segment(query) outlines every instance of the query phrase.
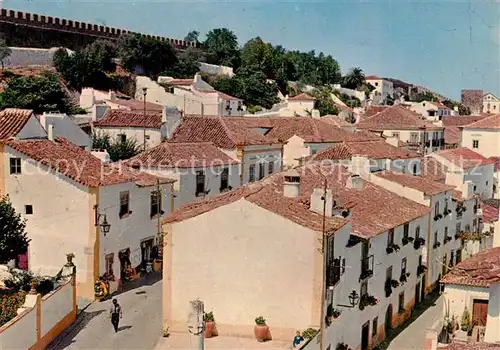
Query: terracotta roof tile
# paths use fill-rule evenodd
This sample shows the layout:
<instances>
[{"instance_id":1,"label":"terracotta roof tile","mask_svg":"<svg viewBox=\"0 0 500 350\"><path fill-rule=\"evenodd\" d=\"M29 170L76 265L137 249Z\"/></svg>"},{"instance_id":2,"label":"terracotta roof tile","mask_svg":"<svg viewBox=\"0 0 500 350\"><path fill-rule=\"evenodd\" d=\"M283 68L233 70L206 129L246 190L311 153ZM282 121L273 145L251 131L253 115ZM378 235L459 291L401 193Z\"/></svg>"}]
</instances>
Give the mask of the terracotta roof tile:
<instances>
[{"instance_id":1,"label":"terracotta roof tile","mask_svg":"<svg viewBox=\"0 0 500 350\"><path fill-rule=\"evenodd\" d=\"M174 79L167 82L166 83L167 85L171 85L176 86L174 85L181 86L189 86L193 84L193 79Z\"/></svg>"},{"instance_id":2,"label":"terracotta roof tile","mask_svg":"<svg viewBox=\"0 0 500 350\"><path fill-rule=\"evenodd\" d=\"M107 186L121 183L134 182L139 186L154 186L158 178L163 183L173 183L175 180L157 177L131 168L123 165L122 166L103 162L89 153L64 138L57 138L53 141L46 139L36 139L12 140L5 142L8 146L43 165L55 170L60 173L83 185L91 187Z\"/></svg>"},{"instance_id":3,"label":"terracotta roof tile","mask_svg":"<svg viewBox=\"0 0 500 350\"><path fill-rule=\"evenodd\" d=\"M495 163L495 171L500 171L500 157L489 157L489 159L494 161Z\"/></svg>"},{"instance_id":4,"label":"terracotta roof tile","mask_svg":"<svg viewBox=\"0 0 500 350\"><path fill-rule=\"evenodd\" d=\"M317 100L315 98L311 96L306 93L301 93L293 97L289 97L288 100L295 101L305 101L310 100L308 101L313 101Z\"/></svg>"},{"instance_id":5,"label":"terracotta roof tile","mask_svg":"<svg viewBox=\"0 0 500 350\"><path fill-rule=\"evenodd\" d=\"M325 115L321 117L321 121L328 123L335 126L342 127L354 127L354 125L348 122L343 118L337 115Z\"/></svg>"},{"instance_id":6,"label":"terracotta roof tile","mask_svg":"<svg viewBox=\"0 0 500 350\"><path fill-rule=\"evenodd\" d=\"M463 128L468 129L493 129L497 130L500 129L500 114L490 116L476 122L463 126Z\"/></svg>"},{"instance_id":7,"label":"terracotta roof tile","mask_svg":"<svg viewBox=\"0 0 500 350\"><path fill-rule=\"evenodd\" d=\"M410 221L428 214L429 208L397 195L378 186L365 182L362 190L346 188L346 181L349 175L346 169L339 165L332 165L326 166L313 164L294 169L301 174L300 195L296 198L285 198L282 193L284 172L272 174L261 181L243 186L235 190L197 202L184 205L166 218L165 222L176 222L185 220L234 202L243 198L255 204L301 225L308 227L317 231L321 231L321 216L309 210L310 197L314 188L322 188L325 176L328 180L328 186L334 194L335 199L344 209L353 208L351 221L353 233L362 237L369 238ZM345 223L344 219L328 218L327 223L329 229L336 229Z\"/></svg>"},{"instance_id":8,"label":"terracotta roof tile","mask_svg":"<svg viewBox=\"0 0 500 350\"><path fill-rule=\"evenodd\" d=\"M239 164L240 163L219 150L213 143L206 142L192 143L174 143L164 142L159 145L135 156L123 162L125 164L130 166L168 168L197 168L199 167L208 168L213 166Z\"/></svg>"},{"instance_id":9,"label":"terracotta roof tile","mask_svg":"<svg viewBox=\"0 0 500 350\"><path fill-rule=\"evenodd\" d=\"M456 145L460 143L461 137L461 132L459 128L454 126L444 127L444 134L445 144L450 145Z\"/></svg>"},{"instance_id":10,"label":"terracotta roof tile","mask_svg":"<svg viewBox=\"0 0 500 350\"><path fill-rule=\"evenodd\" d=\"M385 130L389 129L398 130L409 130L426 128L429 130L440 130L444 128L428 122L420 115L401 105L394 105L368 118L366 118L356 125L360 128L376 130Z\"/></svg>"},{"instance_id":11,"label":"terracotta roof tile","mask_svg":"<svg viewBox=\"0 0 500 350\"><path fill-rule=\"evenodd\" d=\"M500 344L491 343L479 342L463 342L456 340L452 340L452 342L448 345L447 350L500 350Z\"/></svg>"},{"instance_id":12,"label":"terracotta roof tile","mask_svg":"<svg viewBox=\"0 0 500 350\"><path fill-rule=\"evenodd\" d=\"M448 149L439 151L434 153L434 154L443 158L447 160L456 166L465 169L469 169L474 167L479 166L490 164L495 164L495 160L489 159L470 149L465 147L458 147L460 148Z\"/></svg>"},{"instance_id":13,"label":"terracotta roof tile","mask_svg":"<svg viewBox=\"0 0 500 350\"><path fill-rule=\"evenodd\" d=\"M383 79L375 75L369 75L365 77L365 80L378 80Z\"/></svg>"},{"instance_id":14,"label":"terracotta roof tile","mask_svg":"<svg viewBox=\"0 0 500 350\"><path fill-rule=\"evenodd\" d=\"M330 148L323 150L314 155L310 156L304 159L309 161L316 160L338 160L349 159L354 156L363 156L372 159L393 159L391 160L399 159L420 158L420 155L416 153L407 151L401 148L395 147L382 140L379 141L355 142L344 143L330 147Z\"/></svg>"},{"instance_id":15,"label":"terracotta roof tile","mask_svg":"<svg viewBox=\"0 0 500 350\"><path fill-rule=\"evenodd\" d=\"M443 124L445 127L452 126L456 126L456 127L470 124L476 122L485 118L487 116L463 116L457 115L459 116L443 116L442 119Z\"/></svg>"},{"instance_id":16,"label":"terracotta roof tile","mask_svg":"<svg viewBox=\"0 0 500 350\"><path fill-rule=\"evenodd\" d=\"M104 101L110 103L117 104L130 110L130 111L139 112L143 113L144 109L144 102L140 100L132 99L121 99L117 99L109 100ZM146 112L158 112L160 113L164 110L162 105L150 102L146 102Z\"/></svg>"},{"instance_id":17,"label":"terracotta roof tile","mask_svg":"<svg viewBox=\"0 0 500 350\"><path fill-rule=\"evenodd\" d=\"M205 117L186 116L181 123L176 129L170 139L170 142L213 142L217 147L227 149L233 149L237 146L267 144L276 144L280 142L274 138L262 135L256 132L251 130L235 120L231 117L203 116Z\"/></svg>"},{"instance_id":18,"label":"terracotta roof tile","mask_svg":"<svg viewBox=\"0 0 500 350\"><path fill-rule=\"evenodd\" d=\"M367 108L364 114L365 119L374 115L385 110L386 109L390 107L388 106L373 106L374 105L367 107Z\"/></svg>"},{"instance_id":19,"label":"terracotta roof tile","mask_svg":"<svg viewBox=\"0 0 500 350\"><path fill-rule=\"evenodd\" d=\"M101 127L134 127L145 128L160 129L162 125L162 117L161 113L154 112L152 113L146 113L146 115L142 112L127 111L120 109L114 109L107 111L103 118L95 122L94 121L94 126Z\"/></svg>"},{"instance_id":20,"label":"terracotta roof tile","mask_svg":"<svg viewBox=\"0 0 500 350\"><path fill-rule=\"evenodd\" d=\"M0 140L9 139L7 138L15 137L23 128L29 119L33 112L32 110L8 108L0 112Z\"/></svg>"},{"instance_id":21,"label":"terracotta roof tile","mask_svg":"<svg viewBox=\"0 0 500 350\"><path fill-rule=\"evenodd\" d=\"M448 191L452 191L455 187L450 185L446 185L438 182L427 179L423 177L389 171L382 171L371 174L373 175L387 180L393 182L397 183L405 187L408 187L422 192L426 195L432 196L438 194Z\"/></svg>"},{"instance_id":22,"label":"terracotta roof tile","mask_svg":"<svg viewBox=\"0 0 500 350\"><path fill-rule=\"evenodd\" d=\"M500 208L483 202L482 206L481 206L483 210L483 214L482 218L485 223L492 223L498 221Z\"/></svg>"},{"instance_id":23,"label":"terracotta roof tile","mask_svg":"<svg viewBox=\"0 0 500 350\"><path fill-rule=\"evenodd\" d=\"M500 282L500 247L497 247L484 250L461 262L451 269L451 271L442 278L440 282L444 284L452 284L473 286L480 287L488 287L490 283Z\"/></svg>"},{"instance_id":24,"label":"terracotta roof tile","mask_svg":"<svg viewBox=\"0 0 500 350\"><path fill-rule=\"evenodd\" d=\"M446 175L447 167L435 159L431 157L424 157L421 164L421 177L425 178L429 180L436 181L440 182L446 180Z\"/></svg>"}]
</instances>

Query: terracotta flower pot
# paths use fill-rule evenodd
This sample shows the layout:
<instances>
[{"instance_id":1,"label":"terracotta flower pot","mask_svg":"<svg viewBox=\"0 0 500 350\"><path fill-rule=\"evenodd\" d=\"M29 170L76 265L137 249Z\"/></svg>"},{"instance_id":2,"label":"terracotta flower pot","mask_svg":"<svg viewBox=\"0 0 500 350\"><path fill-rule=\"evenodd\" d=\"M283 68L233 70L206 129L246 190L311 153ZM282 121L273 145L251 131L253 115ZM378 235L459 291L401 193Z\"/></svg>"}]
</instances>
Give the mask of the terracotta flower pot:
<instances>
[{"instance_id":1,"label":"terracotta flower pot","mask_svg":"<svg viewBox=\"0 0 500 350\"><path fill-rule=\"evenodd\" d=\"M210 338L214 336L218 336L218 332L217 330L216 323L213 321L207 321L205 324L204 337L206 338Z\"/></svg>"},{"instance_id":2,"label":"terracotta flower pot","mask_svg":"<svg viewBox=\"0 0 500 350\"><path fill-rule=\"evenodd\" d=\"M258 342L264 342L272 339L269 327L266 325L255 325L254 330L254 334Z\"/></svg>"}]
</instances>

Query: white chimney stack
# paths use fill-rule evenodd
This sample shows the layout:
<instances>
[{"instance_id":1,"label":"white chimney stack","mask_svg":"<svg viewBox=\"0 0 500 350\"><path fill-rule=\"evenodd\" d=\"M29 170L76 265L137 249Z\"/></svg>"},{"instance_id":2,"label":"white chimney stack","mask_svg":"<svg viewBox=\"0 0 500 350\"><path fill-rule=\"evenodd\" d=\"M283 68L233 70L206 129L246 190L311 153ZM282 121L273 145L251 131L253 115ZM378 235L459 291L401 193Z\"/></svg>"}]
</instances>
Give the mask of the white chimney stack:
<instances>
[{"instance_id":1,"label":"white chimney stack","mask_svg":"<svg viewBox=\"0 0 500 350\"><path fill-rule=\"evenodd\" d=\"M161 118L162 124L163 124L167 122L167 114L168 116L167 110L167 106L164 105L162 109L162 120Z\"/></svg>"},{"instance_id":2,"label":"white chimney stack","mask_svg":"<svg viewBox=\"0 0 500 350\"><path fill-rule=\"evenodd\" d=\"M296 170L292 169L290 169L284 173L283 194L286 197L291 198L295 198L299 196L300 194L300 175Z\"/></svg>"},{"instance_id":3,"label":"white chimney stack","mask_svg":"<svg viewBox=\"0 0 500 350\"><path fill-rule=\"evenodd\" d=\"M319 110L315 109L313 109L311 113L311 116L314 118L320 119L318 118L320 118L320 114Z\"/></svg>"},{"instance_id":4,"label":"white chimney stack","mask_svg":"<svg viewBox=\"0 0 500 350\"><path fill-rule=\"evenodd\" d=\"M109 90L108 97L109 100L111 101L116 100L116 95L115 91L111 90Z\"/></svg>"},{"instance_id":5,"label":"white chimney stack","mask_svg":"<svg viewBox=\"0 0 500 350\"><path fill-rule=\"evenodd\" d=\"M361 177L359 175L355 174L351 174L348 178L347 180L346 187L352 189L362 189L363 187L363 181Z\"/></svg>"},{"instance_id":6,"label":"white chimney stack","mask_svg":"<svg viewBox=\"0 0 500 350\"><path fill-rule=\"evenodd\" d=\"M51 141L55 140L54 139L54 126L53 124L49 124L48 127L48 139Z\"/></svg>"},{"instance_id":7,"label":"white chimney stack","mask_svg":"<svg viewBox=\"0 0 500 350\"><path fill-rule=\"evenodd\" d=\"M311 195L310 206L310 210L318 214L323 215L323 210L324 202L323 198L325 193L324 189L318 188L314 188ZM334 204L332 191L329 189L327 189L326 194L326 216L330 218L333 214L333 208Z\"/></svg>"}]
</instances>

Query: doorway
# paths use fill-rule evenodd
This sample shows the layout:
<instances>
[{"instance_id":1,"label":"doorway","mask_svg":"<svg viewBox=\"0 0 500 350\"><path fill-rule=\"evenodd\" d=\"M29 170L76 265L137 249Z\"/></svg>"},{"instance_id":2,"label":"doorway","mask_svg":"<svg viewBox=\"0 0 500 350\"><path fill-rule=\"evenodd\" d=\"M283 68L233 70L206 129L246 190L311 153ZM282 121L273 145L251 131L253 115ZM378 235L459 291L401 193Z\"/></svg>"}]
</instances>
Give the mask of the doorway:
<instances>
[{"instance_id":1,"label":"doorway","mask_svg":"<svg viewBox=\"0 0 500 350\"><path fill-rule=\"evenodd\" d=\"M421 294L420 290L421 286L420 282L418 282L415 287L415 304L417 305L421 302L420 298Z\"/></svg>"},{"instance_id":2,"label":"doorway","mask_svg":"<svg viewBox=\"0 0 500 350\"><path fill-rule=\"evenodd\" d=\"M368 350L369 344L369 337L370 323L368 320L362 327L362 333L361 346L361 350Z\"/></svg>"},{"instance_id":3,"label":"doorway","mask_svg":"<svg viewBox=\"0 0 500 350\"><path fill-rule=\"evenodd\" d=\"M387 333L392 327L392 320L393 308L391 303L387 308L385 316L385 329L386 335L387 337Z\"/></svg>"},{"instance_id":4,"label":"doorway","mask_svg":"<svg viewBox=\"0 0 500 350\"><path fill-rule=\"evenodd\" d=\"M120 263L120 278L122 282L127 282L131 280L133 274L132 272L132 268L130 258L130 248L128 248L120 251L119 251L118 255Z\"/></svg>"},{"instance_id":5,"label":"doorway","mask_svg":"<svg viewBox=\"0 0 500 350\"><path fill-rule=\"evenodd\" d=\"M141 250L142 264L142 269L145 269L148 262L152 262L153 258L154 258L153 254L154 238L150 238L141 242Z\"/></svg>"},{"instance_id":6,"label":"doorway","mask_svg":"<svg viewBox=\"0 0 500 350\"><path fill-rule=\"evenodd\" d=\"M473 320L475 325L482 326L486 326L486 324L488 313L488 300L474 299L473 302L473 307L472 318Z\"/></svg>"},{"instance_id":7,"label":"doorway","mask_svg":"<svg viewBox=\"0 0 500 350\"><path fill-rule=\"evenodd\" d=\"M421 290L421 294L420 301L423 301L425 298L425 285L426 277L426 273L424 272L421 282L422 287Z\"/></svg>"}]
</instances>

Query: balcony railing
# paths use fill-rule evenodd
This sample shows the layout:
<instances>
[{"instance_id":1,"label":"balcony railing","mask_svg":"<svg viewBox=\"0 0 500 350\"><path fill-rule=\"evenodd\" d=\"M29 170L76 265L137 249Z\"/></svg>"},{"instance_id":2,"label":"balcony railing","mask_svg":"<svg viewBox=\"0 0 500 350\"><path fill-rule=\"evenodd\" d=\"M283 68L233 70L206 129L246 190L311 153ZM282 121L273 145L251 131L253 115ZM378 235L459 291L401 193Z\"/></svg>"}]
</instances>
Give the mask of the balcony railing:
<instances>
[{"instance_id":1,"label":"balcony railing","mask_svg":"<svg viewBox=\"0 0 500 350\"><path fill-rule=\"evenodd\" d=\"M326 286L329 287L333 287L340 281L341 271L340 260L338 259L334 259L332 263L327 266L326 277L327 277Z\"/></svg>"},{"instance_id":2,"label":"balcony railing","mask_svg":"<svg viewBox=\"0 0 500 350\"><path fill-rule=\"evenodd\" d=\"M360 281L370 277L373 275L373 271L374 257L375 256L371 255L361 259L361 268Z\"/></svg>"}]
</instances>

